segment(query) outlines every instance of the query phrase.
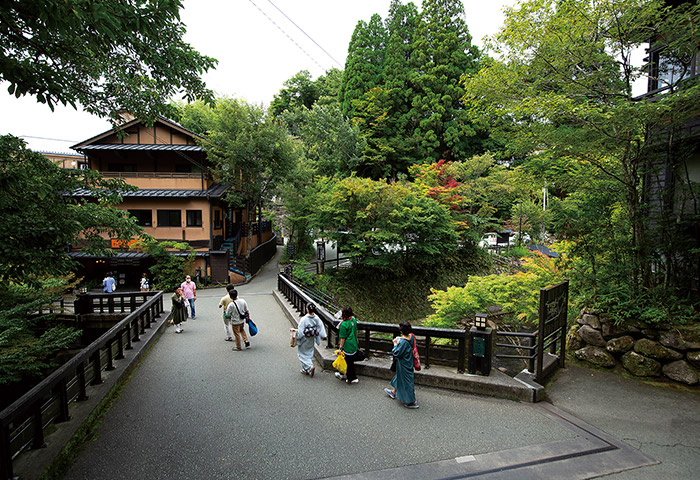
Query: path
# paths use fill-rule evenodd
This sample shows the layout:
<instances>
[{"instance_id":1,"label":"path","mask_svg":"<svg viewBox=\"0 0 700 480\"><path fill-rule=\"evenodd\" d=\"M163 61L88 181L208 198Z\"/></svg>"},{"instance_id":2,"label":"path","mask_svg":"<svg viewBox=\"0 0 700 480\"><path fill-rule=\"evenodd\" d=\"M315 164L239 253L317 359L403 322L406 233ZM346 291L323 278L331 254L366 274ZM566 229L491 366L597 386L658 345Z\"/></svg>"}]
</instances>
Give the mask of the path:
<instances>
[{"instance_id":1,"label":"path","mask_svg":"<svg viewBox=\"0 0 700 480\"><path fill-rule=\"evenodd\" d=\"M318 371L314 378L300 375L296 351L288 346L289 323L271 293L276 287L277 266L271 262L250 284L239 287L240 296L246 300L261 333L252 339L252 348L242 352L232 351L232 343L225 340L218 302L224 289L201 290L198 296L197 319L186 322L184 334L175 335L171 326L162 335L104 419L93 440L81 452L65 478L69 480L86 479L293 479L318 478L359 474L356 478L463 478L471 462L473 472L517 457L518 452L529 459L551 457L553 449L569 448L590 440L587 434L538 406L506 400L466 395L445 390L420 387L415 391L422 408L410 411L384 395L385 381L363 376L357 386L337 381L331 372ZM519 472L519 478L551 478L553 466L572 468L576 464L548 462ZM562 388L562 409L576 404ZM488 478L511 478L507 471ZM586 478L580 472L567 478ZM633 473L628 478L645 478Z\"/></svg>"}]
</instances>

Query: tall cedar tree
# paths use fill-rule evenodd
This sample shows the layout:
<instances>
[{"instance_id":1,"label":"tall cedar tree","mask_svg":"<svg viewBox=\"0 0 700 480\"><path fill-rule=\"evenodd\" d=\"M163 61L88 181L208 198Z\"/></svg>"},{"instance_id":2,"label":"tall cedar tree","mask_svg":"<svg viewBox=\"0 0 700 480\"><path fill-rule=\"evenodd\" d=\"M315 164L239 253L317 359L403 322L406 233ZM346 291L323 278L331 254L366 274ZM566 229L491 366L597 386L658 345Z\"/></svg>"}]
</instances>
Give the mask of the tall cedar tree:
<instances>
[{"instance_id":1,"label":"tall cedar tree","mask_svg":"<svg viewBox=\"0 0 700 480\"><path fill-rule=\"evenodd\" d=\"M465 11L461 0L426 0L423 4L422 20L419 24L415 36L413 54L411 58L411 81L413 92L413 108L410 117L419 123L413 133L413 140L420 149L420 156L433 161L441 159L451 160L465 158L480 152L482 140L470 121L467 110L460 100L465 93L460 81L463 74L477 73L480 51L472 45L465 18Z\"/></svg>"},{"instance_id":2,"label":"tall cedar tree","mask_svg":"<svg viewBox=\"0 0 700 480\"><path fill-rule=\"evenodd\" d=\"M383 83L383 69L386 38L386 32L380 16L376 14L371 17L369 24L363 21L358 22L352 36L348 51L339 98L342 112L349 117L354 117L355 102L366 92Z\"/></svg>"},{"instance_id":3,"label":"tall cedar tree","mask_svg":"<svg viewBox=\"0 0 700 480\"><path fill-rule=\"evenodd\" d=\"M405 6L398 0L392 0L389 15L386 23L388 36L384 64L384 84L367 92L356 102L355 119L367 144L358 174L376 179L388 177L395 178L398 172L407 172L409 166L417 162L417 154L413 140L413 131L417 124L411 116L411 105L413 93L409 80L411 71L410 66L413 48L413 36L421 17L413 2Z\"/></svg>"}]
</instances>

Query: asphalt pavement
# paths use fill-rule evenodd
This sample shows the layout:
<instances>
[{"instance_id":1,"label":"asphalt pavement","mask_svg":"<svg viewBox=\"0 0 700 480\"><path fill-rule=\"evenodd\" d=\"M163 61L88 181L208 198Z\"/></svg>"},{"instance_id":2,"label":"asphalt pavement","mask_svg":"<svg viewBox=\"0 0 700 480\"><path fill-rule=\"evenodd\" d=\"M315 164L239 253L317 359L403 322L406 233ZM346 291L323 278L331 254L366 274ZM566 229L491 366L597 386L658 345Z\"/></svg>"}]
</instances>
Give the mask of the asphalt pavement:
<instances>
[{"instance_id":1,"label":"asphalt pavement","mask_svg":"<svg viewBox=\"0 0 700 480\"><path fill-rule=\"evenodd\" d=\"M168 327L138 368L64 478L69 479L304 479L334 477L361 478L548 478L587 478L612 474L615 479L692 478L700 466L698 426L700 395L656 388L616 376L575 368L564 369L547 392L552 404L531 404L418 386L415 393L421 408L411 411L385 395L386 381L362 376L358 385L348 385L318 367L315 377L302 376L295 349L289 347L289 322L273 297L278 269L273 261L248 284L238 287L239 295L247 301L259 331L246 351L232 351L232 342L226 342L218 303L225 289L199 289L196 319L186 321L182 335Z\"/></svg>"}]
</instances>

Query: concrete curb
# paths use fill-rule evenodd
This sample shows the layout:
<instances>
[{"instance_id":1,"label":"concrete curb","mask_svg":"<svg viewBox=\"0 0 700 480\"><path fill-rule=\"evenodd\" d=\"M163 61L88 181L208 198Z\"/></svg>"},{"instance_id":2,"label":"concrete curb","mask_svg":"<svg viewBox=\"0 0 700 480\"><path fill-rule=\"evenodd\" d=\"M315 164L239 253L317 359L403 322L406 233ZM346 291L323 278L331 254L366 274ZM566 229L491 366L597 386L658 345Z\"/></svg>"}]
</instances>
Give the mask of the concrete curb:
<instances>
[{"instance_id":1,"label":"concrete curb","mask_svg":"<svg viewBox=\"0 0 700 480\"><path fill-rule=\"evenodd\" d=\"M45 448L24 451L13 463L13 472L16 477L24 479L55 478L55 473L62 471L61 464L71 457L75 446L70 444L73 440L80 441L78 434L89 435L89 431L80 431L82 427L99 418L106 405L119 394L120 388L128 381L129 377L168 325L171 311L164 311L140 337L140 341L132 343L132 349L124 351L124 359L114 361L115 370L102 371L102 383L98 385L89 385L87 389L88 400L78 402L73 402L70 407L70 421L55 424L56 430L45 437Z\"/></svg>"},{"instance_id":2,"label":"concrete curb","mask_svg":"<svg viewBox=\"0 0 700 480\"><path fill-rule=\"evenodd\" d=\"M463 392L516 400L526 402L538 402L544 397L544 390L542 386L534 384L524 379L515 379L493 368L489 376L484 376L458 373L454 368L435 365L415 373L415 384L420 385L442 388ZM373 357L361 362L356 363L357 374L390 380L394 374L390 371L391 359L386 358ZM301 316L278 290L274 290L273 295L289 320L293 328L297 326ZM336 357L333 350L323 345L315 347L315 357L318 363L326 370L333 370L332 364Z\"/></svg>"}]
</instances>

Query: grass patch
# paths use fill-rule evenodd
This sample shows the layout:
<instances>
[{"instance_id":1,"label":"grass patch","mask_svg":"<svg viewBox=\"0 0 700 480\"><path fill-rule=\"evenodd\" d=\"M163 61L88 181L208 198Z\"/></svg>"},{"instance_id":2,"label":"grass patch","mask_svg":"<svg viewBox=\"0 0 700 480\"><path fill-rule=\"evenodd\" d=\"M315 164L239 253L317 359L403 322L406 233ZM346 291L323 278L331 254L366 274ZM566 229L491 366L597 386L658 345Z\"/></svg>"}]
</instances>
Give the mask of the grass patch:
<instances>
[{"instance_id":1,"label":"grass patch","mask_svg":"<svg viewBox=\"0 0 700 480\"><path fill-rule=\"evenodd\" d=\"M431 288L442 289L455 285L464 285L470 275L486 271L490 260L480 255L452 258L444 265L430 270L411 273L398 277L360 267L355 267L338 271L330 271L324 275L324 280L317 283L322 291L334 298L340 305L350 305L359 320L363 321L383 323L398 323L404 320L419 326L425 317L433 312L427 298L430 293Z\"/></svg>"}]
</instances>

